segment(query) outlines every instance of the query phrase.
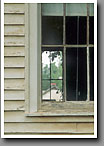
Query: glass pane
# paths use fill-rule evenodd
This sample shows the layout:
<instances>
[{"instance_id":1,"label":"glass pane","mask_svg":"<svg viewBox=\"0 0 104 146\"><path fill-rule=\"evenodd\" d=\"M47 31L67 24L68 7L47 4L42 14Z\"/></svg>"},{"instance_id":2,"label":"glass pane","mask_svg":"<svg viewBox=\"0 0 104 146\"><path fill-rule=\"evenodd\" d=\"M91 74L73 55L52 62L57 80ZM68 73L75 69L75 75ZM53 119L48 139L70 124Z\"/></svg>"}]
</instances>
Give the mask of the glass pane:
<instances>
[{"instance_id":1,"label":"glass pane","mask_svg":"<svg viewBox=\"0 0 104 146\"><path fill-rule=\"evenodd\" d=\"M55 17L51 16L52 17L47 16L43 16L42 19L42 44L47 45L52 45L63 44L63 17L59 16L53 16Z\"/></svg>"},{"instance_id":2,"label":"glass pane","mask_svg":"<svg viewBox=\"0 0 104 146\"><path fill-rule=\"evenodd\" d=\"M62 51L51 51L51 79L62 79Z\"/></svg>"},{"instance_id":3,"label":"glass pane","mask_svg":"<svg viewBox=\"0 0 104 146\"><path fill-rule=\"evenodd\" d=\"M42 79L49 79L50 77L50 60L49 55L50 57L50 51L43 51L42 54Z\"/></svg>"},{"instance_id":4,"label":"glass pane","mask_svg":"<svg viewBox=\"0 0 104 146\"><path fill-rule=\"evenodd\" d=\"M85 101L87 98L87 57L86 53L86 51L87 53L86 48L78 48L78 100L81 101Z\"/></svg>"},{"instance_id":5,"label":"glass pane","mask_svg":"<svg viewBox=\"0 0 104 146\"><path fill-rule=\"evenodd\" d=\"M93 101L94 99L94 48L92 48L94 47L90 48L90 100Z\"/></svg>"},{"instance_id":6,"label":"glass pane","mask_svg":"<svg viewBox=\"0 0 104 146\"><path fill-rule=\"evenodd\" d=\"M67 15L66 20L66 44L77 44L77 17L73 16L75 17L70 16L72 17L68 17Z\"/></svg>"},{"instance_id":7,"label":"glass pane","mask_svg":"<svg viewBox=\"0 0 104 146\"><path fill-rule=\"evenodd\" d=\"M86 100L87 96L87 63L86 52L86 48L67 48L66 53L66 84L67 98L66 98L69 102L70 100L73 101L78 101L76 100L82 101Z\"/></svg>"},{"instance_id":8,"label":"glass pane","mask_svg":"<svg viewBox=\"0 0 104 146\"><path fill-rule=\"evenodd\" d=\"M42 4L42 16L63 16L63 4L57 3L46 3Z\"/></svg>"},{"instance_id":9,"label":"glass pane","mask_svg":"<svg viewBox=\"0 0 104 146\"><path fill-rule=\"evenodd\" d=\"M77 70L77 48L67 48L66 51L66 92L67 96L66 97L67 101L75 101L76 99L76 84Z\"/></svg>"},{"instance_id":10,"label":"glass pane","mask_svg":"<svg viewBox=\"0 0 104 146\"><path fill-rule=\"evenodd\" d=\"M50 100L50 80L42 80L42 100Z\"/></svg>"},{"instance_id":11,"label":"glass pane","mask_svg":"<svg viewBox=\"0 0 104 146\"><path fill-rule=\"evenodd\" d=\"M89 42L90 44L94 44L94 16L90 16L89 19Z\"/></svg>"},{"instance_id":12,"label":"glass pane","mask_svg":"<svg viewBox=\"0 0 104 146\"><path fill-rule=\"evenodd\" d=\"M78 44L86 44L87 42L87 17L85 16L86 17L81 16L80 18L79 16L79 33Z\"/></svg>"},{"instance_id":13,"label":"glass pane","mask_svg":"<svg viewBox=\"0 0 104 146\"><path fill-rule=\"evenodd\" d=\"M94 4L92 3L90 4L89 5L89 16L94 16Z\"/></svg>"},{"instance_id":14,"label":"glass pane","mask_svg":"<svg viewBox=\"0 0 104 146\"><path fill-rule=\"evenodd\" d=\"M83 3L68 3L70 4L66 4L66 16L87 16L87 4Z\"/></svg>"},{"instance_id":15,"label":"glass pane","mask_svg":"<svg viewBox=\"0 0 104 146\"><path fill-rule=\"evenodd\" d=\"M51 100L62 101L63 97L62 90L62 80L51 80Z\"/></svg>"}]
</instances>

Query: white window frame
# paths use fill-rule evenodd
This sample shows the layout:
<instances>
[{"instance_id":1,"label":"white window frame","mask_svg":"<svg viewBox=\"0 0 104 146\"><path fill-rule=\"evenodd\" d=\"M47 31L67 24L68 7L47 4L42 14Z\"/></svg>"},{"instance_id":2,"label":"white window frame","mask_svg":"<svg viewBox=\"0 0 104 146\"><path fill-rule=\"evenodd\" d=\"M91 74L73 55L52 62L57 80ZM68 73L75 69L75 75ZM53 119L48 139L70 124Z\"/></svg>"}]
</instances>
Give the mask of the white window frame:
<instances>
[{"instance_id":1,"label":"white window frame","mask_svg":"<svg viewBox=\"0 0 104 146\"><path fill-rule=\"evenodd\" d=\"M54 111L53 113L51 110L50 114L48 111L43 113L40 113L39 110L40 109L42 104L41 101L41 4L33 3L29 3L31 4L25 4L25 54L25 77L25 110L26 116L57 116L70 115L74 115L81 116L77 113L73 114L66 112L68 113L62 112L58 113ZM74 103L76 108L76 105L80 104L83 105L87 104L89 109L89 106L92 106L94 109L93 104L94 106L94 101L81 101L83 102L77 101L65 101L66 104L69 104L69 106ZM86 116L90 115L91 117L94 113L93 112L89 113L87 112L82 114L80 114ZM66 105L62 103L64 109L65 106ZM47 107L47 103L43 105L46 105ZM50 102L49 104L51 104ZM38 49L35 49L36 48ZM53 106L53 103L52 104Z\"/></svg>"},{"instance_id":2,"label":"white window frame","mask_svg":"<svg viewBox=\"0 0 104 146\"><path fill-rule=\"evenodd\" d=\"M39 18L40 18L39 14L40 9L40 5L36 3L32 3L28 4L26 2L25 7L25 42L25 57L26 55L25 62L25 96L26 104L25 108L26 113L30 113L37 112L40 107L41 97L41 88L40 84L41 68L41 62L39 60L41 53L41 37L40 32L41 34L40 25L41 23ZM39 49L36 49L37 48Z\"/></svg>"}]
</instances>

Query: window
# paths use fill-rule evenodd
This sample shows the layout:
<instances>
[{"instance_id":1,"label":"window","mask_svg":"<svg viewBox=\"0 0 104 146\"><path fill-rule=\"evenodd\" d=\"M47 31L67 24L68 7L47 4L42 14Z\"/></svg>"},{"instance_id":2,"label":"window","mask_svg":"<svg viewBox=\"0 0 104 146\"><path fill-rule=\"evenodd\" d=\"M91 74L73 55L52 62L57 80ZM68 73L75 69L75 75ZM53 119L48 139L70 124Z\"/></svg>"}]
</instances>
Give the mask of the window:
<instances>
[{"instance_id":1,"label":"window","mask_svg":"<svg viewBox=\"0 0 104 146\"><path fill-rule=\"evenodd\" d=\"M42 23L41 21L42 35L41 47L42 57L42 93L42 101L87 101L94 100L94 14L94 8L93 4L87 4L83 3L79 4L75 4L71 3L67 4L61 4L63 3L59 4L43 4L41 5L42 15Z\"/></svg>"},{"instance_id":2,"label":"window","mask_svg":"<svg viewBox=\"0 0 104 146\"><path fill-rule=\"evenodd\" d=\"M25 19L26 23L25 27L26 32L25 35L27 40L26 43L26 63L25 67L26 95L26 114L29 116L47 116L66 115L82 113L82 115L89 114L93 114L94 86L94 25L93 4L71 4L73 3L65 4L37 4L26 4L26 10Z\"/></svg>"}]
</instances>

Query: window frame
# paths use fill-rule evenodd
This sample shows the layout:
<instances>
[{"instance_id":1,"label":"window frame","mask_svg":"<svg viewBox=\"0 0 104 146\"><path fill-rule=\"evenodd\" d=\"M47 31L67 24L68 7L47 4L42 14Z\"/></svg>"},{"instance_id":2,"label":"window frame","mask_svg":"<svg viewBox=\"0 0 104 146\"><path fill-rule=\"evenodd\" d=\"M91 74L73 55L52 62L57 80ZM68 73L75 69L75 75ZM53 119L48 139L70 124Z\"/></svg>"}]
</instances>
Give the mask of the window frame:
<instances>
[{"instance_id":1,"label":"window frame","mask_svg":"<svg viewBox=\"0 0 104 146\"><path fill-rule=\"evenodd\" d=\"M64 105L63 102L53 102L49 103L51 108L51 112L48 112L47 107L47 102L42 103L41 100L41 78L40 80L41 74L41 60L38 58L41 58L41 4L37 4L36 3L32 4L25 4L25 13L26 11L25 18L25 25L26 23L25 30L25 41L26 43L25 48L26 52L25 65L25 100L25 110L26 116L52 116L77 115L84 115L82 116L94 115L94 113L93 111L89 112L85 112L83 113L77 112L76 104L77 105L83 105L83 107L86 104L89 106L85 109L89 109L89 107L93 107L91 108L94 109L94 101L88 101L90 100L84 101L64 101ZM65 104L66 104L69 104L69 106L74 104L74 108L76 109L74 112L69 112L69 110L66 114ZM54 105L56 105L58 111L60 110L60 112L58 112L53 110ZM61 104L62 105L61 109L57 106ZM34 42L33 38L38 38ZM46 109L42 109L42 107L46 107ZM33 15L35 19L31 19L33 18ZM38 48L38 50L36 49L33 48ZM35 54L35 57L32 55ZM31 47L31 52L30 50ZM64 62L65 64L65 59ZM65 81L65 76L64 79ZM34 89L35 86L35 91ZM70 46L72 46L71 44ZM62 108L63 106L63 110ZM80 109L82 110L84 109ZM88 46L87 47L88 49Z\"/></svg>"}]
</instances>

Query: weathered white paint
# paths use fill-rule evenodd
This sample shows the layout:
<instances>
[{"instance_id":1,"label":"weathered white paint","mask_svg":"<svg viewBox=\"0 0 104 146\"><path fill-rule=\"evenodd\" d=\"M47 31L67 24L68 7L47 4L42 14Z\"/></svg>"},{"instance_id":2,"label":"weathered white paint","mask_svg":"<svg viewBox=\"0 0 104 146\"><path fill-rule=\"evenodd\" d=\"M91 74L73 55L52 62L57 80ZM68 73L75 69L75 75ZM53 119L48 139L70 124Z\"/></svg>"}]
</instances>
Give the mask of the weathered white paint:
<instances>
[{"instance_id":1,"label":"weathered white paint","mask_svg":"<svg viewBox=\"0 0 104 146\"><path fill-rule=\"evenodd\" d=\"M41 96L37 94L40 93L40 88L35 92L35 87L40 87L40 74L35 71L40 68L40 63L38 59L40 58L40 54L39 50L33 48L39 48L37 41L38 34L41 36L38 28L37 21L40 16L37 16L37 9L40 11L36 4L33 6L32 4L28 9L28 4L10 4L6 3L5 6L5 17L4 15L5 23L4 31L5 33L5 70L4 68L5 74L5 93L4 91L5 97L5 134L51 134L49 133L58 134L93 134L94 130L93 123L94 123L93 110L93 103L89 104L87 101L87 104L82 103L78 104L72 103L70 107L68 104L64 105L65 109L63 114L57 109L57 113L52 113L54 105L48 104L48 106L43 104L42 107L43 110L46 115L42 117L37 113L38 117L35 116L29 113L29 116L26 116L26 112L30 110L31 112L37 110L37 105L40 105L40 101L36 98ZM92 113L92 116L84 115L82 116L77 114L73 116L67 113L68 109L68 105L74 114L76 110L79 114L82 107L84 113L86 113L89 107L89 113ZM30 97L28 90L29 90L29 76L31 76L31 87L33 86L31 89L34 92L30 95L32 100L29 101ZM29 75L29 64L32 64L30 71L34 73ZM29 61L29 51L33 56ZM34 86L33 79L38 82ZM29 26L30 28L34 27L29 33ZM80 110L74 109L76 106ZM62 116L57 116L60 112ZM27 15L29 10L29 13L32 15ZM55 108L60 108L56 105ZM67 114L65 117L65 110ZM32 16L34 14L34 20ZM62 111L62 105L60 105ZM29 40L29 35L30 37L30 43ZM33 42L33 37L35 38ZM35 10L34 12L34 8L36 8ZM29 24L27 23L32 22ZM30 109L29 104L31 107ZM25 70L25 75L24 73ZM31 96L34 95L36 96Z\"/></svg>"},{"instance_id":2,"label":"weathered white paint","mask_svg":"<svg viewBox=\"0 0 104 146\"><path fill-rule=\"evenodd\" d=\"M23 47L14 47L10 46L12 47L5 47L4 52L4 56L12 56L10 57L17 56L25 56L25 48Z\"/></svg>"}]
</instances>

